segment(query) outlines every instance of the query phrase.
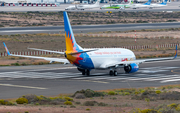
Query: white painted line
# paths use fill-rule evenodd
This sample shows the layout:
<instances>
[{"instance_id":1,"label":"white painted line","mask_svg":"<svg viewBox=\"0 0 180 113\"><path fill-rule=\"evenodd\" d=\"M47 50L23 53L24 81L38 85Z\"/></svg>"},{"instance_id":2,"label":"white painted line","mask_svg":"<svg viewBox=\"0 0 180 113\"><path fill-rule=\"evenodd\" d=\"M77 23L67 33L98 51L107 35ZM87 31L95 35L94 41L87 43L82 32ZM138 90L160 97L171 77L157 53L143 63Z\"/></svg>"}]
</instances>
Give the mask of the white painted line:
<instances>
[{"instance_id":1,"label":"white painted line","mask_svg":"<svg viewBox=\"0 0 180 113\"><path fill-rule=\"evenodd\" d=\"M25 71L21 71L7 72L1 72L0 74L13 73L19 73L26 72L37 71L41 71L54 70L58 70L65 69L69 69L78 68L76 67L65 67L61 68L56 68L44 69L30 70Z\"/></svg>"},{"instance_id":2,"label":"white painted line","mask_svg":"<svg viewBox=\"0 0 180 113\"><path fill-rule=\"evenodd\" d=\"M85 80L81 80L81 81L94 82L101 83L105 83L106 84L110 82L97 81Z\"/></svg>"},{"instance_id":3,"label":"white painted line","mask_svg":"<svg viewBox=\"0 0 180 113\"><path fill-rule=\"evenodd\" d=\"M137 72L146 73L155 73L160 72L169 71L171 70L141 70Z\"/></svg>"},{"instance_id":4,"label":"white painted line","mask_svg":"<svg viewBox=\"0 0 180 113\"><path fill-rule=\"evenodd\" d=\"M180 76L178 75L171 75L171 77L168 76L167 78L162 78L164 77L160 78L156 77L144 78L130 79L127 80L137 80L150 81L158 81L162 80L171 79L180 78ZM173 78L173 76L174 76L174 77Z\"/></svg>"},{"instance_id":5,"label":"white painted line","mask_svg":"<svg viewBox=\"0 0 180 113\"><path fill-rule=\"evenodd\" d=\"M172 82L176 81L180 81L180 79L173 79L171 80L167 80L161 81L161 83ZM180 76L178 77L180 78Z\"/></svg>"},{"instance_id":6,"label":"white painted line","mask_svg":"<svg viewBox=\"0 0 180 113\"><path fill-rule=\"evenodd\" d=\"M38 87L26 86L17 85L7 84L0 84L1 86L5 86L16 87L26 88L39 89L48 89L46 88Z\"/></svg>"}]
</instances>

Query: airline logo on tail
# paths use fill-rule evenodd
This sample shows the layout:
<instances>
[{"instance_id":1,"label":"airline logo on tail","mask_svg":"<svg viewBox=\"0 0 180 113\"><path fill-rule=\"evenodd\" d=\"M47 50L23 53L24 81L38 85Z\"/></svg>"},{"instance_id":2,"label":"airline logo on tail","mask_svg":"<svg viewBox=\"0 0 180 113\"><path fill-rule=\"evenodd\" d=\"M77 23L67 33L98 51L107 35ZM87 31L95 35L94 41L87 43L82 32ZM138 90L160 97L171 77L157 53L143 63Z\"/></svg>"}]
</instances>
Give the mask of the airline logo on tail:
<instances>
[{"instance_id":1,"label":"airline logo on tail","mask_svg":"<svg viewBox=\"0 0 180 113\"><path fill-rule=\"evenodd\" d=\"M167 4L167 0L163 0L165 1L160 4L162 5L166 5Z\"/></svg>"},{"instance_id":2,"label":"airline logo on tail","mask_svg":"<svg viewBox=\"0 0 180 113\"><path fill-rule=\"evenodd\" d=\"M77 44L75 40L73 32L68 18L67 12L63 12L64 18L65 35L66 45L66 55L68 60L73 64L79 64L79 60L83 60L84 59L79 56L82 54L77 54L76 56L68 55L70 53L76 52L80 52L79 46Z\"/></svg>"},{"instance_id":3,"label":"airline logo on tail","mask_svg":"<svg viewBox=\"0 0 180 113\"><path fill-rule=\"evenodd\" d=\"M147 0L149 1L144 4L145 5L150 5L151 4L151 0Z\"/></svg>"},{"instance_id":4,"label":"airline logo on tail","mask_svg":"<svg viewBox=\"0 0 180 113\"><path fill-rule=\"evenodd\" d=\"M75 40L73 32L68 18L67 12L63 12L64 16L64 22L65 32L66 46L66 51L74 51L78 52L80 50Z\"/></svg>"}]
</instances>

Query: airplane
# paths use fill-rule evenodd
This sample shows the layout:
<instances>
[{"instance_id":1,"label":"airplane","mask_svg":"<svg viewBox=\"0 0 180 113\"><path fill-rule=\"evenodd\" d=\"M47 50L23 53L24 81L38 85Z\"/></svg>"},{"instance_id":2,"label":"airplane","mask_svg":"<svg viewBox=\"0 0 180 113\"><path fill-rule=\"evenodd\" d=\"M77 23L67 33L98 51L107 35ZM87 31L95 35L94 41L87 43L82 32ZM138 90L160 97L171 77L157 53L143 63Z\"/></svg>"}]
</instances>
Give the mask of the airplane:
<instances>
[{"instance_id":1,"label":"airplane","mask_svg":"<svg viewBox=\"0 0 180 113\"><path fill-rule=\"evenodd\" d=\"M124 68L125 73L132 73L137 72L139 68L139 64L143 63L144 62L149 62L167 60L172 60L176 58L177 56L177 46L176 44L175 56L173 57L163 58L145 59L139 60L138 58L137 60L135 55L131 50L122 48L109 48L89 49L84 49L76 43L76 42L67 13L68 12L63 12L64 18L65 37L66 47L66 51L64 52L60 52L48 50L33 48L27 48L33 50L42 51L60 54L64 55L66 59L60 58L51 58L47 57L33 56L21 55L11 54L8 49L4 42L3 43L6 51L9 56L22 57L28 58L43 59L51 62L62 62L66 64L70 63L76 66L78 70L83 74L81 75L85 75L89 76L92 69L97 69L104 70L108 69L111 76L117 76L119 72L115 71L119 68Z\"/></svg>"},{"instance_id":2,"label":"airplane","mask_svg":"<svg viewBox=\"0 0 180 113\"><path fill-rule=\"evenodd\" d=\"M154 8L163 7L167 6L167 0L163 0L165 1L159 4L152 4L150 5L150 9Z\"/></svg>"},{"instance_id":3,"label":"airplane","mask_svg":"<svg viewBox=\"0 0 180 113\"><path fill-rule=\"evenodd\" d=\"M81 10L88 9L99 8L101 6L99 4L100 0L97 0L95 4L91 5L71 5L64 9L67 10L75 10L76 9Z\"/></svg>"},{"instance_id":4,"label":"airplane","mask_svg":"<svg viewBox=\"0 0 180 113\"><path fill-rule=\"evenodd\" d=\"M115 9L126 8L130 8L133 3L133 1L131 1L127 4L115 4L105 5L100 8L101 9Z\"/></svg>"},{"instance_id":5,"label":"airplane","mask_svg":"<svg viewBox=\"0 0 180 113\"><path fill-rule=\"evenodd\" d=\"M152 0L147 0L149 1L143 4L134 4L130 7L134 9L141 8L145 8L150 7L151 1Z\"/></svg>"},{"instance_id":6,"label":"airplane","mask_svg":"<svg viewBox=\"0 0 180 113\"><path fill-rule=\"evenodd\" d=\"M71 5L66 8L64 9L67 10L76 10L77 9L76 5Z\"/></svg>"},{"instance_id":7,"label":"airplane","mask_svg":"<svg viewBox=\"0 0 180 113\"><path fill-rule=\"evenodd\" d=\"M97 0L95 4L89 5L77 5L77 9L80 10L88 9L99 8L100 7L99 2L100 4L100 0Z\"/></svg>"}]
</instances>

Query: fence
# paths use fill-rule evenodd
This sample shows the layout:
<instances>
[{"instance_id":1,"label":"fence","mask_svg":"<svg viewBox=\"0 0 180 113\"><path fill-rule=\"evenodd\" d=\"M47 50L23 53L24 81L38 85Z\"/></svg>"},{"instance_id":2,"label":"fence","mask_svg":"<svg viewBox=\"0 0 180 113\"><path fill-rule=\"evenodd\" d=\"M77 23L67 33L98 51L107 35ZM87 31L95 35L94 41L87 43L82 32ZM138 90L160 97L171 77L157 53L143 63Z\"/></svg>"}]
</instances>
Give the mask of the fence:
<instances>
[{"instance_id":1,"label":"fence","mask_svg":"<svg viewBox=\"0 0 180 113\"><path fill-rule=\"evenodd\" d=\"M172 44L168 44L156 45L150 45L136 46L128 46L114 47L111 48L124 48L133 50L140 49L146 49L161 48L172 48L176 46L176 45L179 46L180 46L180 42L179 44L174 44L176 43ZM40 55L45 55L54 54L50 52L38 51L28 51L26 52L10 52L11 54L22 55L33 55L31 56L35 55L33 56ZM2 52L4 53L0 53L0 57L8 56L6 52ZM66 50L55 50L53 51L63 52ZM106 48L108 47L104 47L102 48Z\"/></svg>"}]
</instances>

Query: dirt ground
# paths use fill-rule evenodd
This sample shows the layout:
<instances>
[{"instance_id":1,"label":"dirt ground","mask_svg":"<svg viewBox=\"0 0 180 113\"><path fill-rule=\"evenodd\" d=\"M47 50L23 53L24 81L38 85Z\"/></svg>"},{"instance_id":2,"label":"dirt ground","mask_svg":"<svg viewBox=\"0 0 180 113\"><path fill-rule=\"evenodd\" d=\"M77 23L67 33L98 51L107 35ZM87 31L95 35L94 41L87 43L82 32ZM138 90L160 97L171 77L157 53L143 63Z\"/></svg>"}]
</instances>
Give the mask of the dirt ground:
<instances>
[{"instance_id":1,"label":"dirt ground","mask_svg":"<svg viewBox=\"0 0 180 113\"><path fill-rule=\"evenodd\" d=\"M30 113L128 113L132 111L133 109L135 110L136 108L145 109L150 109L155 108L162 105L166 105L166 106L173 103L177 103L180 101L178 100L159 100L151 101L148 103L144 100L134 100L130 98L133 96L129 96L111 95L113 96L110 95L103 97L97 97L82 99L73 99L73 105L76 107L72 109L70 105L40 105L26 105L8 106L0 106L0 113L9 113L7 112L14 113L24 113L27 111ZM108 104L108 106L87 106L81 105L87 101L97 101L98 103L102 102ZM76 104L75 102L79 102L82 104ZM91 110L86 110L88 108Z\"/></svg>"},{"instance_id":2,"label":"dirt ground","mask_svg":"<svg viewBox=\"0 0 180 113\"><path fill-rule=\"evenodd\" d=\"M177 12L170 13L162 12L123 12L119 11L121 12L114 12L110 13L102 12L68 12L69 17L70 19L71 25L83 25L100 24L104 24L129 23L146 23L165 22L176 22L180 21L179 16L180 18L180 14ZM54 26L63 25L63 15L62 11L60 12L30 12L24 13L20 12L0 12L0 18L1 16L0 23L0 27L25 26Z\"/></svg>"}]
</instances>

